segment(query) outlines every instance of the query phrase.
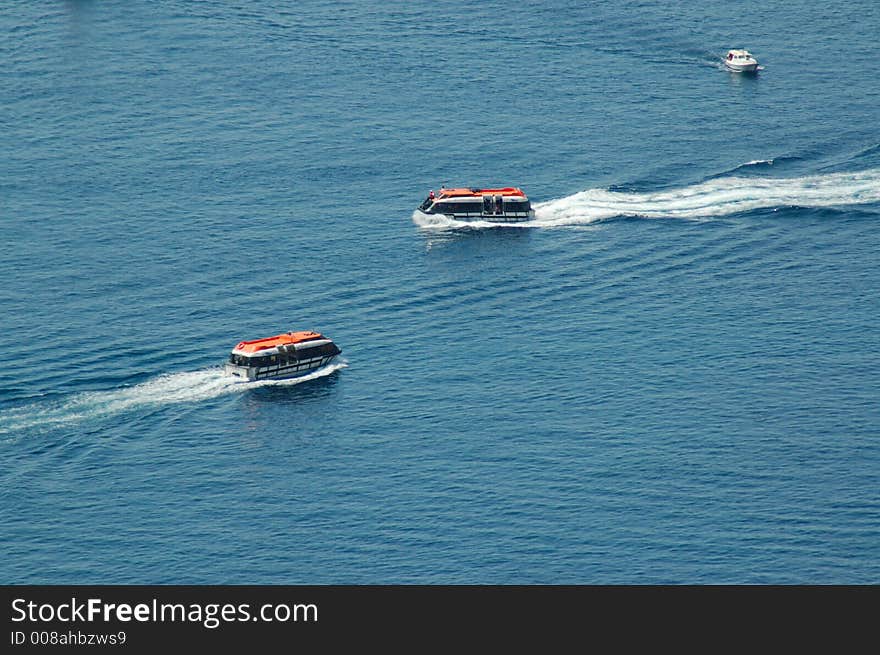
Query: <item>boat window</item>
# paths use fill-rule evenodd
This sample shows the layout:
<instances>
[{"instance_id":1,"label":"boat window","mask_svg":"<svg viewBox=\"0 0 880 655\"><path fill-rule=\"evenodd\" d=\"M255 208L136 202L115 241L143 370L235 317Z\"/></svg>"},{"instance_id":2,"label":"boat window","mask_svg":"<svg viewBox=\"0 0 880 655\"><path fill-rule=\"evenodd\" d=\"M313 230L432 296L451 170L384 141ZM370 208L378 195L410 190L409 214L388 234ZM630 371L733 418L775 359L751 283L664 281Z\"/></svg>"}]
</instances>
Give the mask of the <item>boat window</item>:
<instances>
[{"instance_id":1,"label":"boat window","mask_svg":"<svg viewBox=\"0 0 880 655\"><path fill-rule=\"evenodd\" d=\"M335 344L331 343L299 350L301 359L305 359L335 355L341 352Z\"/></svg>"},{"instance_id":2,"label":"boat window","mask_svg":"<svg viewBox=\"0 0 880 655\"><path fill-rule=\"evenodd\" d=\"M479 201L475 202L446 202L436 203L434 206L434 210L445 213L480 213L481 209L481 205Z\"/></svg>"},{"instance_id":3,"label":"boat window","mask_svg":"<svg viewBox=\"0 0 880 655\"><path fill-rule=\"evenodd\" d=\"M521 212L525 213L530 211L530 201L518 201L510 200L504 202L504 212Z\"/></svg>"}]
</instances>

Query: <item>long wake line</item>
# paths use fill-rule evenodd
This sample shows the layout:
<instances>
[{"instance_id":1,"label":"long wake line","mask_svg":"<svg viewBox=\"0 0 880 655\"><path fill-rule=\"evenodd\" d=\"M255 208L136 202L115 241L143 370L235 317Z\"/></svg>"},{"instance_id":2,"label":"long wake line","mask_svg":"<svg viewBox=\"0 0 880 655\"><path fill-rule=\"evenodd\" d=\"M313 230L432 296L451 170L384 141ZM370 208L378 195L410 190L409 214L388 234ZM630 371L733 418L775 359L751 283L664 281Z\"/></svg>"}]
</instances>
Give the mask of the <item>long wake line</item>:
<instances>
[{"instance_id":1,"label":"long wake line","mask_svg":"<svg viewBox=\"0 0 880 655\"><path fill-rule=\"evenodd\" d=\"M589 224L617 217L675 218L695 219L722 216L759 209L781 207L839 207L880 202L880 168L851 173L837 173L790 178L721 177L681 188L656 192L631 193L598 189L589 189L563 198L535 204L535 220L514 225L521 227L553 227ZM466 223L414 212L413 219L419 226L446 228L467 225L478 227L499 225L495 223Z\"/></svg>"},{"instance_id":2,"label":"long wake line","mask_svg":"<svg viewBox=\"0 0 880 655\"><path fill-rule=\"evenodd\" d=\"M162 375L146 382L128 388L106 391L79 393L58 404L44 403L33 403L0 412L0 435L10 435L27 429L59 427L134 410L146 406L158 406L178 403L199 402L230 393L238 393L265 386L292 386L328 375L347 366L345 362L331 364L302 377L285 380L270 380L246 383L238 382L224 375L220 369L211 369Z\"/></svg>"}]
</instances>

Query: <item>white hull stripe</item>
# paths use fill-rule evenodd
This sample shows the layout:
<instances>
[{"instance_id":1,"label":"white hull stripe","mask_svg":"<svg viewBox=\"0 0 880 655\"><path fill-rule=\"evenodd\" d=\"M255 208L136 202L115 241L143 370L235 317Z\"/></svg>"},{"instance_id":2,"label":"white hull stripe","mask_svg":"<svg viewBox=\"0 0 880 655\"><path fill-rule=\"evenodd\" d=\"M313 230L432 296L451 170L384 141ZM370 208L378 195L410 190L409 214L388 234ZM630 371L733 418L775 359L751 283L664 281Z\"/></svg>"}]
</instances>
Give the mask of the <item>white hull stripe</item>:
<instances>
[{"instance_id":1,"label":"white hull stripe","mask_svg":"<svg viewBox=\"0 0 880 655\"><path fill-rule=\"evenodd\" d=\"M248 367L226 364L225 370L227 374L247 380L272 379L290 377L307 373L329 364L337 355L332 355L299 362L295 364L280 366Z\"/></svg>"}]
</instances>

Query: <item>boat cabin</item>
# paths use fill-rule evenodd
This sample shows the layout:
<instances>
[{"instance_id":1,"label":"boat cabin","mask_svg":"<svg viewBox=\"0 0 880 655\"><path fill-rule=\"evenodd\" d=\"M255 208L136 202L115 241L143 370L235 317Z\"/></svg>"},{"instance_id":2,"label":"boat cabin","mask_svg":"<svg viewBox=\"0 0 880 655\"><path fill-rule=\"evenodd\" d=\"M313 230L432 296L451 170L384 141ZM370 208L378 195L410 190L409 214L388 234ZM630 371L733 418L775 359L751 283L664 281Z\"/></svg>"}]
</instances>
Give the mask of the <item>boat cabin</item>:
<instances>
[{"instance_id":1,"label":"boat cabin","mask_svg":"<svg viewBox=\"0 0 880 655\"><path fill-rule=\"evenodd\" d=\"M341 352L333 341L316 332L290 332L271 337L238 343L229 356L226 366L227 374L250 380L292 377L307 373L328 363Z\"/></svg>"},{"instance_id":2,"label":"boat cabin","mask_svg":"<svg viewBox=\"0 0 880 655\"><path fill-rule=\"evenodd\" d=\"M477 219L510 221L527 220L533 217L534 213L529 200L521 189L514 187L492 188L461 187L448 189L442 188L436 196L432 191L419 208L425 214L440 214L459 219Z\"/></svg>"}]
</instances>

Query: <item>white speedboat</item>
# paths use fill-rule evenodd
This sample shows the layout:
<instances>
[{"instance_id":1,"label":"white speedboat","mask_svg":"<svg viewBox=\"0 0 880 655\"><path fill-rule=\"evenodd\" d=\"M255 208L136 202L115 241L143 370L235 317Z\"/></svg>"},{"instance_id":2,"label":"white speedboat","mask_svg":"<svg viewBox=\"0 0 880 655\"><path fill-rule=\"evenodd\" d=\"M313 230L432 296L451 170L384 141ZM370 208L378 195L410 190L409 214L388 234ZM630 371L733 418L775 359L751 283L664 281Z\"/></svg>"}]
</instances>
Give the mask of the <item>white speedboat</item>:
<instances>
[{"instance_id":1,"label":"white speedboat","mask_svg":"<svg viewBox=\"0 0 880 655\"><path fill-rule=\"evenodd\" d=\"M730 70L736 72L757 72L759 65L755 58L748 50L742 49L732 49L728 51L724 61L725 66Z\"/></svg>"},{"instance_id":2,"label":"white speedboat","mask_svg":"<svg viewBox=\"0 0 880 655\"><path fill-rule=\"evenodd\" d=\"M225 366L225 373L243 382L259 380L292 378L307 374L330 363L341 351L332 340L317 332L306 331L287 333L255 340L239 342L232 351Z\"/></svg>"},{"instance_id":3,"label":"white speedboat","mask_svg":"<svg viewBox=\"0 0 880 655\"><path fill-rule=\"evenodd\" d=\"M534 218L535 213L525 193L518 187L488 188L467 187L457 188L444 188L436 195L432 191L419 208L421 212L431 215L443 215L461 221L518 222L527 221Z\"/></svg>"}]
</instances>

